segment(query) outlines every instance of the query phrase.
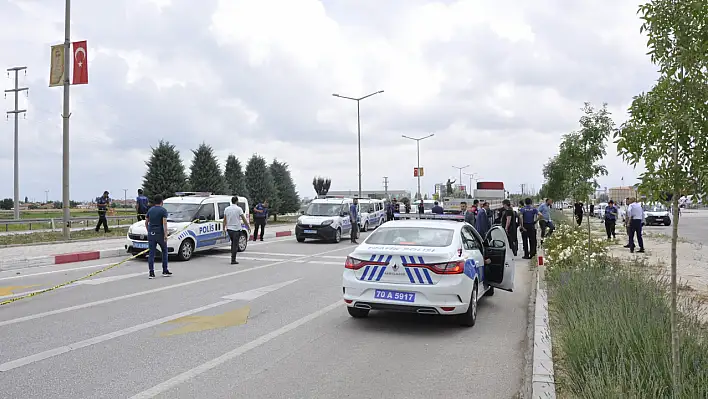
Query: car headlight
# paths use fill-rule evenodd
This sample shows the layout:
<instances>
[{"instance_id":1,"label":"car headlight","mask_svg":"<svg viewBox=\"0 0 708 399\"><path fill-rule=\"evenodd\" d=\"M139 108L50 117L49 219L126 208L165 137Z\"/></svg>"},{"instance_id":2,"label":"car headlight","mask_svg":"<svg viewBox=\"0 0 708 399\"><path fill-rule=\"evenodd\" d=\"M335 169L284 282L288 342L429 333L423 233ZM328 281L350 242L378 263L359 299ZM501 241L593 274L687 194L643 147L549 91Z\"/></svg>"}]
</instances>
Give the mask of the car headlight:
<instances>
[{"instance_id":1,"label":"car headlight","mask_svg":"<svg viewBox=\"0 0 708 399\"><path fill-rule=\"evenodd\" d=\"M332 224L333 222L333 220L326 220L321 223L322 226L327 226Z\"/></svg>"},{"instance_id":2,"label":"car headlight","mask_svg":"<svg viewBox=\"0 0 708 399\"><path fill-rule=\"evenodd\" d=\"M128 230L128 233L129 235L132 234L133 230L132 231L132 226L130 226Z\"/></svg>"}]
</instances>

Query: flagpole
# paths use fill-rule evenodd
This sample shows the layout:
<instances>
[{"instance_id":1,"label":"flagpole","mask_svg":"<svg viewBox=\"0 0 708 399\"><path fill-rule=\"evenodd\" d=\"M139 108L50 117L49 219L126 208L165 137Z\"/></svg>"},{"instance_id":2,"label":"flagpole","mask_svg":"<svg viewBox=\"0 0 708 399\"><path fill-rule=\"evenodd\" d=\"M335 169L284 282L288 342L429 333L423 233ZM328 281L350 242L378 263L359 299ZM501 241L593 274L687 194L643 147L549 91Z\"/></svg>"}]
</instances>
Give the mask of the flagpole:
<instances>
[{"instance_id":1,"label":"flagpole","mask_svg":"<svg viewBox=\"0 0 708 399\"><path fill-rule=\"evenodd\" d=\"M62 175L63 229L63 238L67 240L70 238L70 194L69 151L70 150L69 139L70 95L70 70L71 64L70 21L70 0L65 0L65 30L64 53L64 70L65 76L63 88L63 111L62 115L63 121L63 154Z\"/></svg>"}]
</instances>

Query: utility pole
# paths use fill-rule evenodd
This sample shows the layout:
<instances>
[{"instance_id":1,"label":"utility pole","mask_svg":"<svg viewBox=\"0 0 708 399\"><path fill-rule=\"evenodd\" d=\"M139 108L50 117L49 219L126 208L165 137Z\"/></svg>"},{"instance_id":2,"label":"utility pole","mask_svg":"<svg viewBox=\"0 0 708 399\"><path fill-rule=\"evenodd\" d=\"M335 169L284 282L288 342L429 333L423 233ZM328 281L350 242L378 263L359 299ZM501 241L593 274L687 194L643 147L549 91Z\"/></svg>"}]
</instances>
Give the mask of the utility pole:
<instances>
[{"instance_id":1,"label":"utility pole","mask_svg":"<svg viewBox=\"0 0 708 399\"><path fill-rule=\"evenodd\" d=\"M434 136L434 133L424 137L419 138L415 138L404 135L401 137L408 139L416 141L417 147L417 178L418 188L417 192L416 199L422 199L421 186L421 179L420 156L420 141Z\"/></svg>"},{"instance_id":2,"label":"utility pole","mask_svg":"<svg viewBox=\"0 0 708 399\"><path fill-rule=\"evenodd\" d=\"M462 170L469 167L471 165L467 165L462 167L453 166L451 167L458 169L459 171L459 176L458 185L461 185L462 181Z\"/></svg>"},{"instance_id":3,"label":"utility pole","mask_svg":"<svg viewBox=\"0 0 708 399\"><path fill-rule=\"evenodd\" d=\"M70 34L71 14L71 0L65 0L65 30L64 53L64 66L65 76L63 88L63 111L62 115L63 121L63 150L62 173L62 190L63 224L62 230L64 239L67 240L70 238L70 172L69 168L70 164L69 117L70 119L70 84L71 52Z\"/></svg>"},{"instance_id":4,"label":"utility pole","mask_svg":"<svg viewBox=\"0 0 708 399\"><path fill-rule=\"evenodd\" d=\"M123 189L124 191L124 204L123 204L124 206L127 205L127 193L128 189Z\"/></svg>"},{"instance_id":5,"label":"utility pole","mask_svg":"<svg viewBox=\"0 0 708 399\"><path fill-rule=\"evenodd\" d=\"M477 172L473 173L465 173L469 178L469 195L472 196L472 181L474 177L477 173Z\"/></svg>"},{"instance_id":6,"label":"utility pole","mask_svg":"<svg viewBox=\"0 0 708 399\"><path fill-rule=\"evenodd\" d=\"M357 126L358 148L358 198L362 198L362 188L361 155L361 135L360 112L360 101L364 99L384 92L385 91L381 90L362 97L356 98L344 96L337 94L331 94L335 97L356 101L357 105Z\"/></svg>"},{"instance_id":7,"label":"utility pole","mask_svg":"<svg viewBox=\"0 0 708 399\"><path fill-rule=\"evenodd\" d=\"M386 176L383 177L384 180L383 185L384 183L385 195L386 199L388 199L388 177Z\"/></svg>"},{"instance_id":8,"label":"utility pole","mask_svg":"<svg viewBox=\"0 0 708 399\"><path fill-rule=\"evenodd\" d=\"M46 205L49 201L48 200L48 196L49 190L45 190L45 203Z\"/></svg>"},{"instance_id":9,"label":"utility pole","mask_svg":"<svg viewBox=\"0 0 708 399\"><path fill-rule=\"evenodd\" d=\"M23 67L15 67L7 69L8 72L14 72L15 78L15 84L14 89L5 90L5 93L13 92L15 97L14 110L7 111L7 114L14 114L14 207L13 205L15 219L20 219L19 204L19 124L19 120L18 118L20 113L26 113L26 109L19 109L19 92L29 90L25 87L19 88L19 71L24 70L26 75L26 67L22 66Z\"/></svg>"}]
</instances>

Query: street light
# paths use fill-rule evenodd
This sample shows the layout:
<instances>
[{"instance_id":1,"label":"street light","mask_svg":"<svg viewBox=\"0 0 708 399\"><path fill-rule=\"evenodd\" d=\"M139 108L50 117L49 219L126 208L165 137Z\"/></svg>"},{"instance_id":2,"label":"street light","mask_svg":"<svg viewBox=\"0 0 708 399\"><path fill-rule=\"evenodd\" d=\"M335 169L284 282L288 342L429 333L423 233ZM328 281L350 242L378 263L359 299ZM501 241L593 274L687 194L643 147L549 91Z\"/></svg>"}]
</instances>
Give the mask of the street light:
<instances>
[{"instance_id":1,"label":"street light","mask_svg":"<svg viewBox=\"0 0 708 399\"><path fill-rule=\"evenodd\" d=\"M420 141L434 136L434 133L429 135L421 138L415 138L404 135L401 137L408 139L416 141L417 147L417 176L418 190L417 199L422 199L421 188L421 182L420 177L421 179L420 168Z\"/></svg>"},{"instance_id":2,"label":"street light","mask_svg":"<svg viewBox=\"0 0 708 399\"><path fill-rule=\"evenodd\" d=\"M362 187L361 178L362 175L361 170L361 140L360 117L360 101L364 99L384 92L385 91L381 90L362 97L356 98L341 95L337 94L331 94L335 97L356 101L357 103L357 124L358 146L358 197L361 198L362 194L361 185Z\"/></svg>"},{"instance_id":3,"label":"street light","mask_svg":"<svg viewBox=\"0 0 708 399\"><path fill-rule=\"evenodd\" d=\"M478 173L477 172L473 173L463 173L469 177L469 184L470 190L469 195L472 196L472 183L473 177Z\"/></svg>"},{"instance_id":4,"label":"street light","mask_svg":"<svg viewBox=\"0 0 708 399\"><path fill-rule=\"evenodd\" d=\"M461 184L462 180L462 170L469 167L471 165L467 165L462 167L453 166L451 167L458 169L459 171L459 183L457 184Z\"/></svg>"}]
</instances>

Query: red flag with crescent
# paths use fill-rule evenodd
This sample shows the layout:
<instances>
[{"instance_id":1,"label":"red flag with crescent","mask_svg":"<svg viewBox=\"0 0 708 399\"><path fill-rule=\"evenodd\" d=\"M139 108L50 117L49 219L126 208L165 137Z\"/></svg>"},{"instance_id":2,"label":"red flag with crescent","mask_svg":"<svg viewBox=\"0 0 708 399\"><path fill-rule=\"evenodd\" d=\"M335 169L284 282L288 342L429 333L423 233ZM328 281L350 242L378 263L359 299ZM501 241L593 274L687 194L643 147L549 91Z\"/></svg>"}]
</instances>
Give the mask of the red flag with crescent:
<instances>
[{"instance_id":1,"label":"red flag with crescent","mask_svg":"<svg viewBox=\"0 0 708 399\"><path fill-rule=\"evenodd\" d=\"M88 68L87 45L86 41L72 42L73 50L73 78L72 85L83 84L88 84Z\"/></svg>"}]
</instances>

